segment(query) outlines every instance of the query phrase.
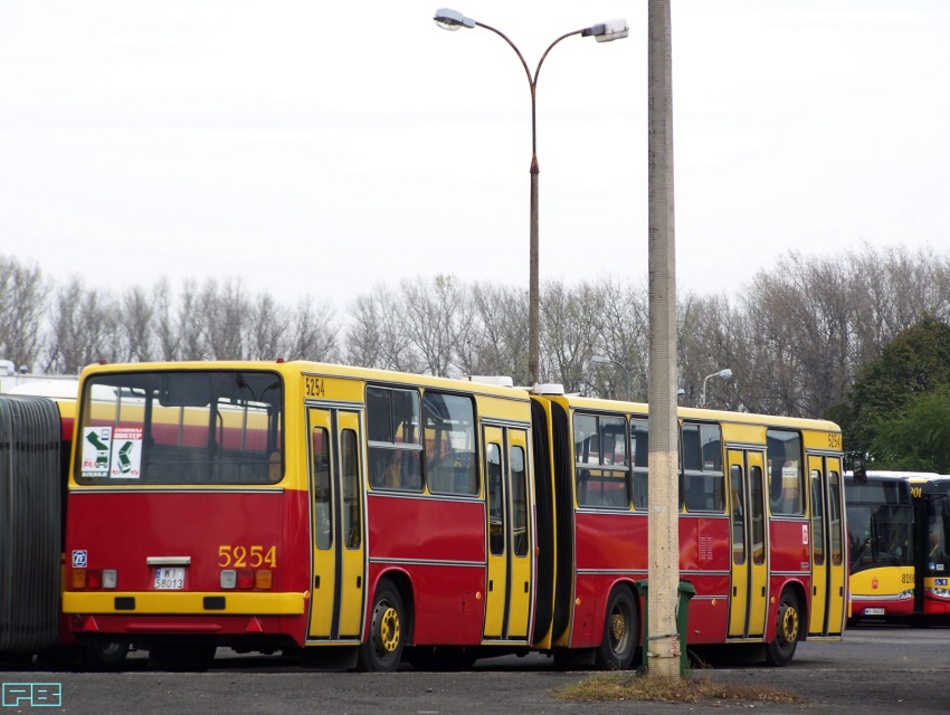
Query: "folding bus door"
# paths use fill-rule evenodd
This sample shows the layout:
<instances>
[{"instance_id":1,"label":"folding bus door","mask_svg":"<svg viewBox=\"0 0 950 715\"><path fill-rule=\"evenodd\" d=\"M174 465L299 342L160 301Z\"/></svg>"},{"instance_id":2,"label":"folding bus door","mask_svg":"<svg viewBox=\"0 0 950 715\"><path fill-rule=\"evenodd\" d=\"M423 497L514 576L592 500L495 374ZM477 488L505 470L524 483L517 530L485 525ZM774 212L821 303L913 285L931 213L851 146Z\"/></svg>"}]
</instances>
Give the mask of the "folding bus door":
<instances>
[{"instance_id":1,"label":"folding bus door","mask_svg":"<svg viewBox=\"0 0 950 715\"><path fill-rule=\"evenodd\" d=\"M811 573L812 592L809 613L809 634L816 636L840 634L845 616L846 592L846 565L843 550L843 528L841 490L841 463L838 457L808 456L808 463L811 485Z\"/></svg>"},{"instance_id":2,"label":"folding bus door","mask_svg":"<svg viewBox=\"0 0 950 715\"><path fill-rule=\"evenodd\" d=\"M527 430L506 427L485 426L484 431L485 455L488 566L483 637L487 640L527 640L532 600L533 546L533 531L530 516Z\"/></svg>"},{"instance_id":3,"label":"folding bus door","mask_svg":"<svg viewBox=\"0 0 950 715\"><path fill-rule=\"evenodd\" d=\"M310 408L308 412L310 457L309 462L313 570L309 639L350 640L360 638L362 615L364 611L364 536L359 413L354 411Z\"/></svg>"},{"instance_id":4,"label":"folding bus door","mask_svg":"<svg viewBox=\"0 0 950 715\"><path fill-rule=\"evenodd\" d=\"M761 451L729 449L728 454L730 481L732 550L731 583L728 636L735 638L757 638L764 635L768 600L768 531L766 520L764 485L764 455Z\"/></svg>"}]
</instances>

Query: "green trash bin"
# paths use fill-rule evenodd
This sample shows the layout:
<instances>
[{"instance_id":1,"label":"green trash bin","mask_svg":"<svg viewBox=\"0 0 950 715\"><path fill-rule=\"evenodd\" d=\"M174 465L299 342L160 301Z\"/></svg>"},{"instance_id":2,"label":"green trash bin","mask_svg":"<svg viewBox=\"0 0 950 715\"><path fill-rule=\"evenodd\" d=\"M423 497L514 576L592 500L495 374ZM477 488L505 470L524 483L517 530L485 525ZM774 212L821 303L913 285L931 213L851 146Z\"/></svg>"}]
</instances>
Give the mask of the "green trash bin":
<instances>
[{"instance_id":1,"label":"green trash bin","mask_svg":"<svg viewBox=\"0 0 950 715\"><path fill-rule=\"evenodd\" d=\"M685 677L687 673L688 658L687 653L688 615L689 602L696 593L695 587L689 581L680 581L678 589L678 602L676 610L676 620L680 649L680 677ZM648 655L649 631L649 599L648 595L649 589L648 578L635 583L643 605L643 665L649 670Z\"/></svg>"}]
</instances>

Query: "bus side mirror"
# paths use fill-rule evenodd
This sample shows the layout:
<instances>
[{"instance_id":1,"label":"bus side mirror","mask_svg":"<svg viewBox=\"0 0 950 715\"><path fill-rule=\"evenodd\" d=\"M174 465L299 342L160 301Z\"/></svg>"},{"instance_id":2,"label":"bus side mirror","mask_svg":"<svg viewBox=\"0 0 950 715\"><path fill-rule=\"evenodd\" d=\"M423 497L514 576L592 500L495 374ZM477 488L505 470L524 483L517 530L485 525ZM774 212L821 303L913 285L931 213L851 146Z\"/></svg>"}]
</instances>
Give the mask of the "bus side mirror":
<instances>
[{"instance_id":1,"label":"bus side mirror","mask_svg":"<svg viewBox=\"0 0 950 715\"><path fill-rule=\"evenodd\" d=\"M845 455L845 467L851 471L853 475L854 483L858 485L867 484L868 480L864 454L853 452Z\"/></svg>"}]
</instances>

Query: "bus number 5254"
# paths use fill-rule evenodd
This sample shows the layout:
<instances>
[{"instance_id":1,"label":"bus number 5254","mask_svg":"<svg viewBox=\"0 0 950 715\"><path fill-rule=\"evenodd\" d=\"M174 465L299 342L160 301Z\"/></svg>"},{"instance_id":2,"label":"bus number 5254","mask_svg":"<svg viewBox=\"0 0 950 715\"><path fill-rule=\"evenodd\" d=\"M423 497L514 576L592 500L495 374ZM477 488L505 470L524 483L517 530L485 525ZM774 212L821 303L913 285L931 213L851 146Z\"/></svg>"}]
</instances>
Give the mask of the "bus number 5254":
<instances>
[{"instance_id":1,"label":"bus number 5254","mask_svg":"<svg viewBox=\"0 0 950 715\"><path fill-rule=\"evenodd\" d=\"M275 546L266 547L259 545L254 545L247 547L240 545L219 545L219 568L259 568L265 565L276 569L277 563Z\"/></svg>"}]
</instances>

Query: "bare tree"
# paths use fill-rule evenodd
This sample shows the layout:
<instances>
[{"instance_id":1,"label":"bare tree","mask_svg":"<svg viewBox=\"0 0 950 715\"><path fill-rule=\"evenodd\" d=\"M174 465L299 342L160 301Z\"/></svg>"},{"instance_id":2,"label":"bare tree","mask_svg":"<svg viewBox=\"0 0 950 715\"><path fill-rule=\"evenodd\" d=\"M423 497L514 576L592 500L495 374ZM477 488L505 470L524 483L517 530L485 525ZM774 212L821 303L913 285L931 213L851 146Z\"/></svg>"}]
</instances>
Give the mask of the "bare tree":
<instances>
[{"instance_id":1,"label":"bare tree","mask_svg":"<svg viewBox=\"0 0 950 715\"><path fill-rule=\"evenodd\" d=\"M202 296L196 282L188 280L183 283L182 293L177 306L177 316L178 342L179 346L177 359L184 360L199 360L208 359L213 357L206 338L206 322L202 313Z\"/></svg>"},{"instance_id":2,"label":"bare tree","mask_svg":"<svg viewBox=\"0 0 950 715\"><path fill-rule=\"evenodd\" d=\"M346 353L348 361L363 366L411 372L421 372L423 363L413 348L411 340L404 327L404 316L406 308L389 289L380 284L374 287L370 294L361 296L354 302L349 311L349 315L352 325L348 334Z\"/></svg>"},{"instance_id":3,"label":"bare tree","mask_svg":"<svg viewBox=\"0 0 950 715\"><path fill-rule=\"evenodd\" d=\"M252 359L273 359L277 357L286 357L284 346L288 341L291 328L291 320L286 311L280 307L268 292L263 292L258 297L256 302L251 306L247 320L249 332L247 341L248 345L248 356Z\"/></svg>"},{"instance_id":4,"label":"bare tree","mask_svg":"<svg viewBox=\"0 0 950 715\"><path fill-rule=\"evenodd\" d=\"M702 297L689 293L680 302L677 314L677 354L680 385L685 391L681 404L700 406L702 385L706 376L727 368L733 371L734 379L726 384L722 382L711 385L709 389L714 391L716 407L722 409L753 408L743 403L736 390L741 381L741 377L748 369L744 362L744 349L741 345L737 329L741 323L741 317L730 305L725 296Z\"/></svg>"},{"instance_id":5,"label":"bare tree","mask_svg":"<svg viewBox=\"0 0 950 715\"><path fill-rule=\"evenodd\" d=\"M597 289L601 296L598 303L600 312L594 323L599 326L599 334L593 353L601 355L621 364L629 374L632 399L646 401L649 369L648 310L647 295L644 287L625 284L611 279L597 285ZM626 374L618 375L618 367L591 368L588 379L595 394L620 396L626 393Z\"/></svg>"},{"instance_id":6,"label":"bare tree","mask_svg":"<svg viewBox=\"0 0 950 715\"><path fill-rule=\"evenodd\" d=\"M523 290L507 287L476 283L468 293L473 306L472 324L466 341L457 346L459 366L463 373L469 375L497 375L510 376L516 384L528 384L528 324L526 295Z\"/></svg>"},{"instance_id":7,"label":"bare tree","mask_svg":"<svg viewBox=\"0 0 950 715\"><path fill-rule=\"evenodd\" d=\"M121 356L120 333L118 326L118 305L108 294L100 294L93 290L87 290L79 279L74 278L57 292L51 320L52 327L45 365L45 372L68 374L77 373L83 366L100 360L117 361Z\"/></svg>"},{"instance_id":8,"label":"bare tree","mask_svg":"<svg viewBox=\"0 0 950 715\"><path fill-rule=\"evenodd\" d=\"M844 402L860 369L878 358L883 347L902 330L917 322L922 312L947 311L950 304L950 267L947 260L924 250L912 255L901 248L878 252L866 246L862 253L847 253L831 258L806 258L794 252L784 255L774 270L757 274L742 301L746 318L744 354L752 360L749 371L740 382L748 390L757 390L758 398L745 403L765 411L800 416L821 416L831 405Z\"/></svg>"},{"instance_id":9,"label":"bare tree","mask_svg":"<svg viewBox=\"0 0 950 715\"><path fill-rule=\"evenodd\" d=\"M337 359L338 344L337 331L333 324L335 314L329 302L325 301L314 304L310 299L305 298L298 303L293 319L293 331L283 345L283 352L292 359L302 359L331 362Z\"/></svg>"},{"instance_id":10,"label":"bare tree","mask_svg":"<svg viewBox=\"0 0 950 715\"><path fill-rule=\"evenodd\" d=\"M598 324L604 311L603 291L588 283L583 283L573 289L569 289L561 282L547 283L542 295L542 379L560 381L568 392L582 391L585 385L587 364L598 341Z\"/></svg>"},{"instance_id":11,"label":"bare tree","mask_svg":"<svg viewBox=\"0 0 950 715\"><path fill-rule=\"evenodd\" d=\"M155 333L158 345L156 359L167 361L181 359L182 334L173 313L174 307L174 300L167 279L161 278L152 290L154 313Z\"/></svg>"},{"instance_id":12,"label":"bare tree","mask_svg":"<svg viewBox=\"0 0 950 715\"><path fill-rule=\"evenodd\" d=\"M228 279L219 287L215 279L208 279L201 292L200 304L211 358L221 360L244 360L249 356L245 338L249 321L250 305L244 287L238 279Z\"/></svg>"},{"instance_id":13,"label":"bare tree","mask_svg":"<svg viewBox=\"0 0 950 715\"><path fill-rule=\"evenodd\" d=\"M374 293L359 296L349 309L350 325L346 335L346 345L345 352L347 362L358 366L375 367L382 366L383 340L381 326L384 307L373 295L383 290L380 286Z\"/></svg>"},{"instance_id":14,"label":"bare tree","mask_svg":"<svg viewBox=\"0 0 950 715\"><path fill-rule=\"evenodd\" d=\"M0 257L0 294L3 298L0 302L0 358L11 360L18 365L33 366L39 357L42 341L42 327L47 308L50 288L37 266L22 266L13 259Z\"/></svg>"},{"instance_id":15,"label":"bare tree","mask_svg":"<svg viewBox=\"0 0 950 715\"><path fill-rule=\"evenodd\" d=\"M153 359L153 349L155 308L145 289L135 285L127 291L122 298L122 309L117 326L121 336L124 353L123 359L127 361L147 361Z\"/></svg>"},{"instance_id":16,"label":"bare tree","mask_svg":"<svg viewBox=\"0 0 950 715\"><path fill-rule=\"evenodd\" d=\"M866 245L860 254L847 254L843 259L849 274L855 309L855 330L856 339L850 365L852 373L878 359L884 346L895 338L897 334L911 326L925 313L938 317L950 315L950 260L921 249L913 256L904 249L893 248L880 252Z\"/></svg>"},{"instance_id":17,"label":"bare tree","mask_svg":"<svg viewBox=\"0 0 950 715\"><path fill-rule=\"evenodd\" d=\"M459 377L461 372L458 366L456 346L466 343L470 335L473 310L465 289L451 276L438 275L428 284L404 280L400 287L404 310L405 327L415 351L421 358L424 371L430 375Z\"/></svg>"}]
</instances>

